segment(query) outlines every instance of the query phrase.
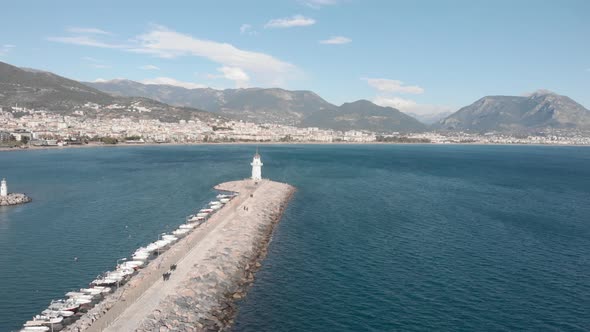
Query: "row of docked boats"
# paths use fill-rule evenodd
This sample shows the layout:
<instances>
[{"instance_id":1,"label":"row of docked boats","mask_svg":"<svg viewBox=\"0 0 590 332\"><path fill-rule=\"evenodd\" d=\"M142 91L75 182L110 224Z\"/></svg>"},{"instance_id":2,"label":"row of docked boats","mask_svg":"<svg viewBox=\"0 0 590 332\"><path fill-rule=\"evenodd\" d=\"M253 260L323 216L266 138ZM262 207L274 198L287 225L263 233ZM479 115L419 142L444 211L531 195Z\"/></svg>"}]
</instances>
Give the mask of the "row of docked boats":
<instances>
[{"instance_id":1,"label":"row of docked boats","mask_svg":"<svg viewBox=\"0 0 590 332\"><path fill-rule=\"evenodd\" d=\"M131 279L139 270L147 265L153 259L168 249L176 242L204 223L208 218L238 194L220 194L216 196L217 200L209 202L207 207L201 209L196 213L186 217L186 223L182 224L169 234L163 233L159 236L158 240L136 250L130 257L119 260L115 270L106 272L100 275L86 288L66 293L65 298L51 301L48 307L23 325L21 332L29 332L58 331L78 318L101 301L108 295Z\"/></svg>"}]
</instances>

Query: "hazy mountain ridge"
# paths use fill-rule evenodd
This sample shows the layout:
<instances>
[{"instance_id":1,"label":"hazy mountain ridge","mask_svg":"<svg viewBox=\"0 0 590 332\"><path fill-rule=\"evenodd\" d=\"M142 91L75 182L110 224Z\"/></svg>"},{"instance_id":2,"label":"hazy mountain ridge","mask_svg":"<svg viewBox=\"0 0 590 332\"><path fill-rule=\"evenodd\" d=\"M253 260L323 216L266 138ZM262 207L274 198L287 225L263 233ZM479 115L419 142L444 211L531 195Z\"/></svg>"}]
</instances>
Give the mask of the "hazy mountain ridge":
<instances>
[{"instance_id":1,"label":"hazy mountain ridge","mask_svg":"<svg viewBox=\"0 0 590 332\"><path fill-rule=\"evenodd\" d=\"M528 96L485 96L472 104L461 109L435 124L434 128L445 130L497 131L515 132L549 128L556 129L567 129L590 130L590 111L568 97L545 91L540 91Z\"/></svg>"},{"instance_id":2,"label":"hazy mountain ridge","mask_svg":"<svg viewBox=\"0 0 590 332\"><path fill-rule=\"evenodd\" d=\"M309 126L326 127L341 130L349 130L357 128L371 128L376 132L389 132L393 131L404 132L418 132L427 130L427 126L412 117L393 108L379 106L367 100L360 100L350 103L346 103L335 109L328 109L322 112L316 112L305 118L303 124Z\"/></svg>"},{"instance_id":3,"label":"hazy mountain ridge","mask_svg":"<svg viewBox=\"0 0 590 332\"><path fill-rule=\"evenodd\" d=\"M173 121L195 119L206 120L217 116L200 110L185 107L171 106L147 98L137 97L117 97L90 87L77 81L65 78L49 72L27 68L19 68L0 61L0 106L9 107L17 106L35 109L41 109L65 115L69 115L81 110L87 116L95 116L99 114L104 117L115 117L126 116L139 119L157 119L168 122Z\"/></svg>"},{"instance_id":4,"label":"hazy mountain ridge","mask_svg":"<svg viewBox=\"0 0 590 332\"><path fill-rule=\"evenodd\" d=\"M104 82L85 83L92 87L115 95L138 96L144 96L175 105L193 106L236 119L261 123L276 123L286 125L304 126L326 128L338 130L369 130L379 132L404 131L422 131L427 128L418 121L394 108L378 106L368 101L349 103L338 106L331 104L312 91L291 91L278 88L253 88L217 90L209 88L190 89L167 85L160 85L144 84L127 80L113 80Z\"/></svg>"}]
</instances>

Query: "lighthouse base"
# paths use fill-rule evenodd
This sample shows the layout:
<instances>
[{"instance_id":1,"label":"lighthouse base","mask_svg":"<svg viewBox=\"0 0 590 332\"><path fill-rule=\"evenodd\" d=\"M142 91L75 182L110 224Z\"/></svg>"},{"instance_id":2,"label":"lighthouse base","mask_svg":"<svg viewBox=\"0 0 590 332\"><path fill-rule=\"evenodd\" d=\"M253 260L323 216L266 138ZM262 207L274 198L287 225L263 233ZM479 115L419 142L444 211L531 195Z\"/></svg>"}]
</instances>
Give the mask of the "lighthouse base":
<instances>
[{"instance_id":1,"label":"lighthouse base","mask_svg":"<svg viewBox=\"0 0 590 332\"><path fill-rule=\"evenodd\" d=\"M4 196L0 197L0 206L8 206L21 204L28 203L32 201L32 199L24 194L20 193L11 193L6 196Z\"/></svg>"}]
</instances>

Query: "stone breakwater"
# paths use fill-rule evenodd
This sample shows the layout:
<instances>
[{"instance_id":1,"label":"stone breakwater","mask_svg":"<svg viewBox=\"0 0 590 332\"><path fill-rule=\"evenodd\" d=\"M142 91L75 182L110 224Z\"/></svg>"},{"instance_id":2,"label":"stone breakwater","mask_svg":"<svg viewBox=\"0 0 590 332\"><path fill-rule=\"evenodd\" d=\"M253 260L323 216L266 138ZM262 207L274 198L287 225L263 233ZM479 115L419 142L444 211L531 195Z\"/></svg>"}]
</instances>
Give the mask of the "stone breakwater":
<instances>
[{"instance_id":1,"label":"stone breakwater","mask_svg":"<svg viewBox=\"0 0 590 332\"><path fill-rule=\"evenodd\" d=\"M244 297L248 286L254 279L254 273L260 266L260 261L264 258L271 235L295 189L287 184L264 180L257 183L250 180L222 183L214 188L239 194L204 223L153 261L123 286L85 314L77 321L63 330L76 332L115 331L212 331L227 330L232 324L236 310L235 301ZM176 270L172 272L169 280L163 282L162 273L167 271L170 264L177 264Z\"/></svg>"},{"instance_id":2,"label":"stone breakwater","mask_svg":"<svg viewBox=\"0 0 590 332\"><path fill-rule=\"evenodd\" d=\"M266 250L275 226L278 222L294 190L291 185L267 181L263 181L249 190L244 190L243 183L237 182L222 184L217 189L237 192L253 196L237 207L237 214L226 226L219 230L219 239L202 260L195 262L185 281L177 289L177 293L169 296L140 324L138 331L222 331L231 327L236 311L235 301L244 297L248 286L254 281L254 273L261 266L260 262L266 255Z\"/></svg>"},{"instance_id":3,"label":"stone breakwater","mask_svg":"<svg viewBox=\"0 0 590 332\"><path fill-rule=\"evenodd\" d=\"M0 206L6 206L22 204L31 202L33 200L32 199L24 194L20 193L11 193L6 196L2 197L0 197Z\"/></svg>"}]
</instances>

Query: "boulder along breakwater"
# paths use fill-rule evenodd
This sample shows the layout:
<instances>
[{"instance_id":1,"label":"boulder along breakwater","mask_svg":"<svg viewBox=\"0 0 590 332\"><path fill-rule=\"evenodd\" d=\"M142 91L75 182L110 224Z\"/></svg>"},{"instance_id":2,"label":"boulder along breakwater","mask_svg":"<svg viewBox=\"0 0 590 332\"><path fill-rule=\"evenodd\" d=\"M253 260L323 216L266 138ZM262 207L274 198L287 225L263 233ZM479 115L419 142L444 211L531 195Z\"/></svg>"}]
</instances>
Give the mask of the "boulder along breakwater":
<instances>
[{"instance_id":1,"label":"boulder along breakwater","mask_svg":"<svg viewBox=\"0 0 590 332\"><path fill-rule=\"evenodd\" d=\"M253 181L249 179L219 184L215 189L239 194L199 227L154 260L135 277L72 325L66 327L63 331L215 331L226 330L231 327L236 310L235 301L244 297L248 286L254 281L254 274L264 256L273 231L295 190L294 186L268 180ZM173 264L174 268L166 278L161 275Z\"/></svg>"},{"instance_id":2,"label":"boulder along breakwater","mask_svg":"<svg viewBox=\"0 0 590 332\"><path fill-rule=\"evenodd\" d=\"M21 193L11 193L6 196L0 196L0 206L9 206L28 203L32 201L32 199L26 195Z\"/></svg>"}]
</instances>

